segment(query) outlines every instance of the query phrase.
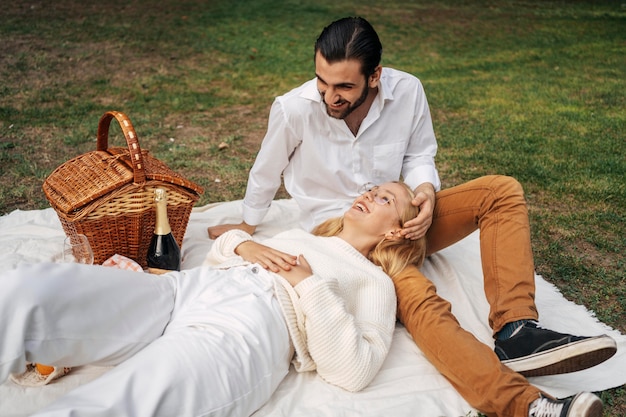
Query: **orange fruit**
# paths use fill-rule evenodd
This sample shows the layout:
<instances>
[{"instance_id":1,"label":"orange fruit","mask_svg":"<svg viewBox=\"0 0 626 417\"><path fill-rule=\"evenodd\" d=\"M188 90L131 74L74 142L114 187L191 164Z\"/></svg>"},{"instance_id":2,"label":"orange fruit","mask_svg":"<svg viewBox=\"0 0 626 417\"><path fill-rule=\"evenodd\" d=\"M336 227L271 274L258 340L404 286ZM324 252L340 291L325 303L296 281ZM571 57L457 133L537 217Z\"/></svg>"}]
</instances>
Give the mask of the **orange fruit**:
<instances>
[{"instance_id":1,"label":"orange fruit","mask_svg":"<svg viewBox=\"0 0 626 417\"><path fill-rule=\"evenodd\" d=\"M44 376L46 376L53 372L55 367L36 363L36 368L39 373Z\"/></svg>"}]
</instances>

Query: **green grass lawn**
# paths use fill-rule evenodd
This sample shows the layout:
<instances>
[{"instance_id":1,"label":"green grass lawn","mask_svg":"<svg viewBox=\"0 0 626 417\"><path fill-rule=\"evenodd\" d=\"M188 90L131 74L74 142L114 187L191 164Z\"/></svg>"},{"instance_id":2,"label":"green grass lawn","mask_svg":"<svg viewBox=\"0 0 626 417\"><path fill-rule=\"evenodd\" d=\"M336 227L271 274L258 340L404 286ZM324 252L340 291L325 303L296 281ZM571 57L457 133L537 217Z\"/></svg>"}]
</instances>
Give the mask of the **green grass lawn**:
<instances>
[{"instance_id":1,"label":"green grass lawn","mask_svg":"<svg viewBox=\"0 0 626 417\"><path fill-rule=\"evenodd\" d=\"M40 185L53 169L69 158L95 148L96 123L106 110L120 110L129 115L139 135L140 144L176 170L204 186L206 192L199 204L243 198L247 175L264 133L269 107L274 97L313 77L313 43L323 27L340 16L362 15L372 22L384 43L383 64L418 75L426 89L440 145L438 164L445 188L487 173L514 175L524 185L529 203L537 271L558 287L566 297L589 307L603 322L626 332L625 254L626 250L626 5L616 1L405 1L207 0L119 1L59 0L52 2L11 2L0 10L0 212L48 207ZM601 393L609 416L626 416L625 386ZM113 125L110 143L121 146L123 140Z\"/></svg>"}]
</instances>

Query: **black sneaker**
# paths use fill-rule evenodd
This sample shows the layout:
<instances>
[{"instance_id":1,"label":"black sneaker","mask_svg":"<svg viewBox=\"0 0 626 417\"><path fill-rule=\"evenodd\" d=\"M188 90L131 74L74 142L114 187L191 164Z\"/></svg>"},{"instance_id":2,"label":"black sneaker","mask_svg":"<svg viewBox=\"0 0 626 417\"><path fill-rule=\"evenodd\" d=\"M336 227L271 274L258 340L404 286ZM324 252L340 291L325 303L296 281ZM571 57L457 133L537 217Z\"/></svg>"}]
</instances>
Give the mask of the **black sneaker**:
<instances>
[{"instance_id":1,"label":"black sneaker","mask_svg":"<svg viewBox=\"0 0 626 417\"><path fill-rule=\"evenodd\" d=\"M591 337L574 336L560 333L539 327L535 321L528 321L513 334L508 340L496 340L494 349L503 364L526 377L559 374L573 372L589 368L605 361L614 355L617 350L616 342L610 337L606 335Z\"/></svg>"},{"instance_id":2,"label":"black sneaker","mask_svg":"<svg viewBox=\"0 0 626 417\"><path fill-rule=\"evenodd\" d=\"M542 396L530 404L528 417L602 417L603 407L601 400L596 396L588 392L584 392L576 395L575 397L562 400L556 400Z\"/></svg>"}]
</instances>

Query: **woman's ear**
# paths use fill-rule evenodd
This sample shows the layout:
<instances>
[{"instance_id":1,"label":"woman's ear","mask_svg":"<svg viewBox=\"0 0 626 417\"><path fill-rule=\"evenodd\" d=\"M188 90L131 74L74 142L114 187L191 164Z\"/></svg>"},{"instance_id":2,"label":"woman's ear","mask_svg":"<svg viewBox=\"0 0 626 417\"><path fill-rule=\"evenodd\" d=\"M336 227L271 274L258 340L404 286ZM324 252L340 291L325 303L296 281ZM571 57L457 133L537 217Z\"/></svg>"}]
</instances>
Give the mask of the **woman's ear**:
<instances>
[{"instance_id":1,"label":"woman's ear","mask_svg":"<svg viewBox=\"0 0 626 417\"><path fill-rule=\"evenodd\" d=\"M397 240L404 239L404 236L401 235L401 228L396 228L398 229L393 229L388 231L385 235L385 239L390 240Z\"/></svg>"}]
</instances>

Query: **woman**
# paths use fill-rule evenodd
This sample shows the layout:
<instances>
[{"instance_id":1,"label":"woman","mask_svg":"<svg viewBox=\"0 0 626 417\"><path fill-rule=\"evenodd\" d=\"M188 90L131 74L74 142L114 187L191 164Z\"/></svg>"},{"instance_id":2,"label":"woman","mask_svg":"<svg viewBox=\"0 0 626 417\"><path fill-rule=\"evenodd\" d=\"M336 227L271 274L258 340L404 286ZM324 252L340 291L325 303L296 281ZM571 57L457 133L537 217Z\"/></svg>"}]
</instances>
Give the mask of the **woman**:
<instances>
[{"instance_id":1,"label":"woman","mask_svg":"<svg viewBox=\"0 0 626 417\"><path fill-rule=\"evenodd\" d=\"M12 318L0 320L0 378L3 382L10 372L22 372L26 362L40 362L58 366L117 365L99 378L68 393L37 415L121 415L248 416L266 402L288 371L290 359L299 371L316 370L325 381L355 392L370 383L388 353L396 317L396 302L393 283L383 271L393 276L410 263L422 263L425 244L398 236L404 220L415 217L411 191L401 183L386 183L361 195L341 219L330 220L318 228L316 237L298 229L282 233L263 243L277 250L301 254L288 270L277 273L263 269L264 262L250 263L260 245L241 231L228 232L214 243L207 260L220 265L156 276L75 264L43 264L21 267L0 277L0 316Z\"/></svg>"}]
</instances>

